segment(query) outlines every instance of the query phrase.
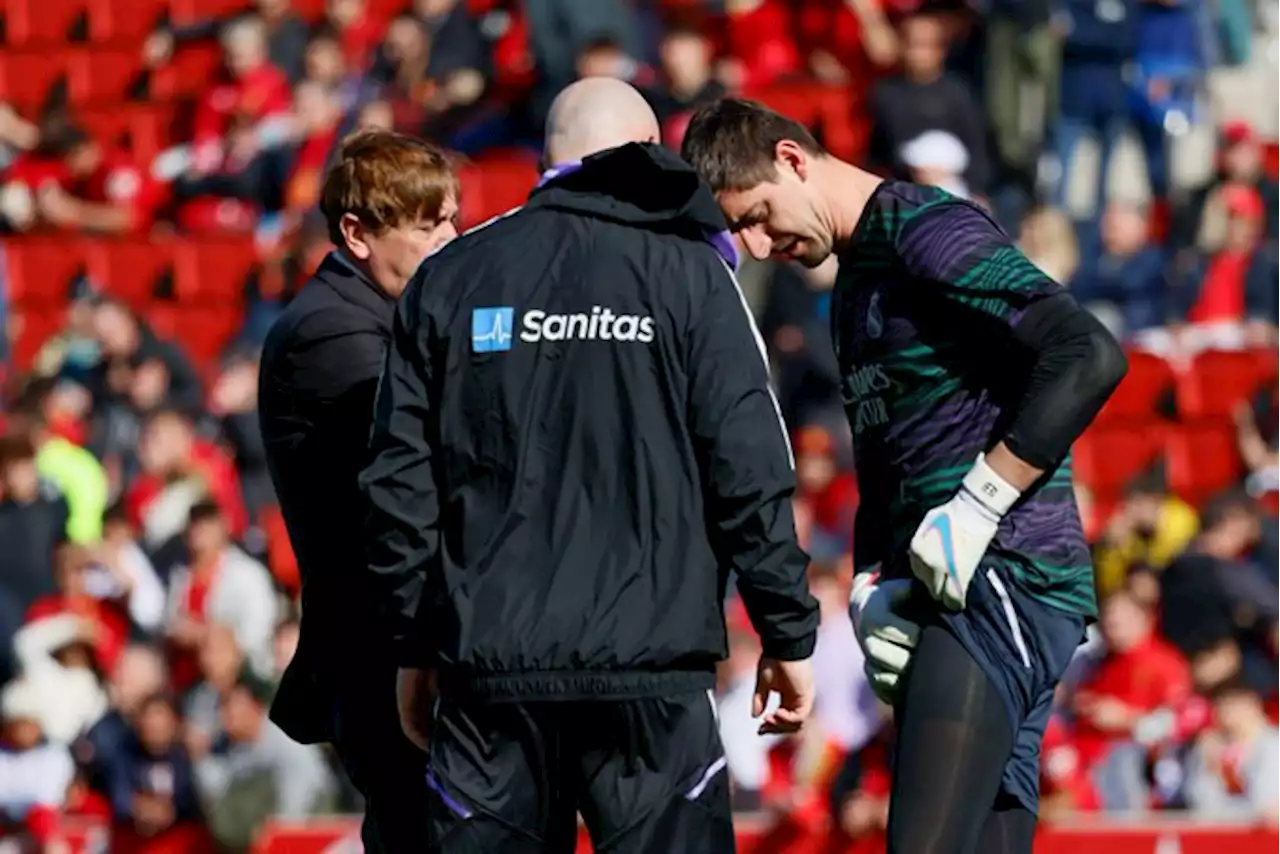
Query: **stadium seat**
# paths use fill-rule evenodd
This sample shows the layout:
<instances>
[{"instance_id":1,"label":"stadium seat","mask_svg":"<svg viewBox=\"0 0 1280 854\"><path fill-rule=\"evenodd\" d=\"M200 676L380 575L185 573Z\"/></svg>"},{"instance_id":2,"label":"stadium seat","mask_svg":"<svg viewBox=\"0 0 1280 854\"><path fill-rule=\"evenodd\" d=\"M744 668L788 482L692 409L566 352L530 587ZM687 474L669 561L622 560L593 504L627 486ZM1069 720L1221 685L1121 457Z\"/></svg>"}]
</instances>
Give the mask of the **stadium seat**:
<instances>
[{"instance_id":1,"label":"stadium seat","mask_svg":"<svg viewBox=\"0 0 1280 854\"><path fill-rule=\"evenodd\" d=\"M88 18L88 33L90 41L95 43L138 44L166 18L168 13L168 0L87 0Z\"/></svg>"},{"instance_id":2,"label":"stadium seat","mask_svg":"<svg viewBox=\"0 0 1280 854\"><path fill-rule=\"evenodd\" d=\"M0 102L7 103L23 114L32 117L44 106L54 84L64 77L65 69L62 55L55 51L18 51L2 50L0 54Z\"/></svg>"},{"instance_id":3,"label":"stadium seat","mask_svg":"<svg viewBox=\"0 0 1280 854\"><path fill-rule=\"evenodd\" d=\"M1179 376L1176 390L1178 411L1182 419L1206 419L1227 417L1240 401L1250 399L1262 381L1257 357L1253 353L1245 351L1206 351L1197 355L1187 371Z\"/></svg>"},{"instance_id":4,"label":"stadium seat","mask_svg":"<svg viewBox=\"0 0 1280 854\"><path fill-rule=\"evenodd\" d=\"M143 78L140 55L136 47L113 49L97 47L76 49L68 54L68 90L69 102L73 105L100 104L114 104L128 100L138 93L139 85Z\"/></svg>"},{"instance_id":5,"label":"stadium seat","mask_svg":"<svg viewBox=\"0 0 1280 854\"><path fill-rule=\"evenodd\" d=\"M6 48L42 45L59 46L69 41L78 22L85 13L85 0L5 0L3 7L5 14L5 38Z\"/></svg>"},{"instance_id":6,"label":"stadium seat","mask_svg":"<svg viewBox=\"0 0 1280 854\"><path fill-rule=\"evenodd\" d=\"M76 239L64 236L41 236L6 240L2 246L8 301L19 305L60 306L67 300L74 280L83 272L85 263L80 244Z\"/></svg>"},{"instance_id":7,"label":"stadium seat","mask_svg":"<svg viewBox=\"0 0 1280 854\"><path fill-rule=\"evenodd\" d=\"M171 0L170 9L171 20L176 26L201 22L216 18L228 17L235 13L245 11L252 5L251 0Z\"/></svg>"},{"instance_id":8,"label":"stadium seat","mask_svg":"<svg viewBox=\"0 0 1280 854\"><path fill-rule=\"evenodd\" d=\"M144 309L165 287L165 280L173 275L173 243L161 240L100 240L89 243L86 250L87 270L90 278L103 293L117 298L138 310Z\"/></svg>"},{"instance_id":9,"label":"stadium seat","mask_svg":"<svg viewBox=\"0 0 1280 854\"><path fill-rule=\"evenodd\" d=\"M1103 424L1150 419L1155 415L1162 397L1171 390L1174 382L1174 374L1169 364L1159 357L1146 352L1129 352L1129 369L1127 375L1098 415L1095 423Z\"/></svg>"},{"instance_id":10,"label":"stadium seat","mask_svg":"<svg viewBox=\"0 0 1280 854\"><path fill-rule=\"evenodd\" d=\"M819 123L823 107L823 85L812 81L804 80L793 82L776 83L750 91L748 97L810 128L816 127Z\"/></svg>"},{"instance_id":11,"label":"stadium seat","mask_svg":"<svg viewBox=\"0 0 1280 854\"><path fill-rule=\"evenodd\" d=\"M1264 144L1264 168L1267 175L1273 180L1280 180L1280 144L1274 141Z\"/></svg>"},{"instance_id":12,"label":"stadium seat","mask_svg":"<svg viewBox=\"0 0 1280 854\"><path fill-rule=\"evenodd\" d=\"M184 45L177 49L168 64L150 73L150 93L153 98L161 100L174 100L196 97L206 91L221 69L221 53L217 44L207 43Z\"/></svg>"},{"instance_id":13,"label":"stadium seat","mask_svg":"<svg viewBox=\"0 0 1280 854\"><path fill-rule=\"evenodd\" d=\"M1199 504L1228 488L1238 484L1244 473L1238 449L1236 430L1231 421L1221 420L1178 425L1166 432L1166 471L1170 490L1194 504Z\"/></svg>"},{"instance_id":14,"label":"stadium seat","mask_svg":"<svg viewBox=\"0 0 1280 854\"><path fill-rule=\"evenodd\" d=\"M535 160L523 151L511 152L492 152L484 155L461 169L462 195L462 211L460 219L464 228L469 228L490 218L523 204L539 178Z\"/></svg>"},{"instance_id":15,"label":"stadium seat","mask_svg":"<svg viewBox=\"0 0 1280 854\"><path fill-rule=\"evenodd\" d=\"M1100 503L1109 502L1122 493L1129 483L1149 469L1158 458L1162 448L1162 438L1169 425L1154 419L1150 422L1126 425L1090 427L1075 443L1072 453L1075 475L1092 490Z\"/></svg>"},{"instance_id":16,"label":"stadium seat","mask_svg":"<svg viewBox=\"0 0 1280 854\"><path fill-rule=\"evenodd\" d=\"M225 349L239 331L244 319L243 313L237 305L199 306L188 306L178 305L172 312L169 329L173 340L179 342L198 369L207 375L215 365Z\"/></svg>"},{"instance_id":17,"label":"stadium seat","mask_svg":"<svg viewBox=\"0 0 1280 854\"><path fill-rule=\"evenodd\" d=\"M210 237L184 241L178 244L175 253L174 293L179 302L239 306L241 302L246 281L258 261L258 253L251 237Z\"/></svg>"},{"instance_id":18,"label":"stadium seat","mask_svg":"<svg viewBox=\"0 0 1280 854\"><path fill-rule=\"evenodd\" d=\"M75 120L92 138L106 149L132 149L131 115L117 105L92 108L83 108L76 111Z\"/></svg>"}]
</instances>

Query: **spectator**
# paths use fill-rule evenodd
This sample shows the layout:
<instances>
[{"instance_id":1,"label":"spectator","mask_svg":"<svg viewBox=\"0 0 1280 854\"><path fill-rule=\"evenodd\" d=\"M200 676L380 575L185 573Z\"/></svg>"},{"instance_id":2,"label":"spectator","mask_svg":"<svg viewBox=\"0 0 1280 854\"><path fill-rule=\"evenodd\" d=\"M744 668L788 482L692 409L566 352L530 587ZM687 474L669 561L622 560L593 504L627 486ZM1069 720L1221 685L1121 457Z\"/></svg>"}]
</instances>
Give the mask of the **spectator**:
<instances>
[{"instance_id":1,"label":"spectator","mask_svg":"<svg viewBox=\"0 0 1280 854\"><path fill-rule=\"evenodd\" d=\"M105 151L100 144L78 127L67 124L54 127L45 133L37 150L14 165L8 174L8 186L10 193L20 188L31 197L23 204L35 214L28 222L65 230L118 234L143 230L150 226L158 209L165 199L166 191L123 151Z\"/></svg>"},{"instance_id":2,"label":"spectator","mask_svg":"<svg viewBox=\"0 0 1280 854\"><path fill-rule=\"evenodd\" d=\"M1153 617L1126 591L1111 594L1102 607L1101 626L1106 651L1079 683L1072 705L1076 718L1076 743L1082 768L1091 775L1102 806L1108 809L1131 809L1141 805L1145 789L1141 782L1142 759L1129 744L1150 715L1179 709L1191 694L1191 675L1186 661L1174 647L1155 635Z\"/></svg>"},{"instance_id":3,"label":"spectator","mask_svg":"<svg viewBox=\"0 0 1280 854\"><path fill-rule=\"evenodd\" d=\"M1246 494L1231 492L1213 499L1202 513L1200 533L1183 555L1171 563L1162 576L1160 622L1164 636L1190 658L1225 641L1246 640L1274 629L1277 615L1277 593L1275 584L1244 558L1258 543L1260 528L1257 507Z\"/></svg>"},{"instance_id":4,"label":"spectator","mask_svg":"<svg viewBox=\"0 0 1280 854\"><path fill-rule=\"evenodd\" d=\"M146 698L162 693L168 687L164 661L152 647L134 644L123 650L110 674L108 689L109 708L88 729L75 746L77 761L88 770L90 786L96 791L109 794L111 778L117 766L124 761L121 753L131 730L131 722Z\"/></svg>"},{"instance_id":5,"label":"spectator","mask_svg":"<svg viewBox=\"0 0 1280 854\"><path fill-rule=\"evenodd\" d=\"M1016 183L1029 191L1033 185L1039 152L1049 125L1057 119L1062 53L1062 36L1051 20L1054 4L1041 0L997 0L990 4L986 28L985 106L999 163Z\"/></svg>"},{"instance_id":6,"label":"spectator","mask_svg":"<svg viewBox=\"0 0 1280 854\"><path fill-rule=\"evenodd\" d=\"M1274 346L1277 339L1278 310L1276 289L1277 263L1275 248L1262 242L1265 212L1258 192L1250 187L1234 186L1222 191L1221 200L1227 217L1226 236L1221 248L1193 265L1177 295L1180 305L1175 337L1180 352L1190 354L1209 347L1233 349L1243 346Z\"/></svg>"},{"instance_id":7,"label":"spectator","mask_svg":"<svg viewBox=\"0 0 1280 854\"><path fill-rule=\"evenodd\" d=\"M164 364L168 377L166 400L168 405L192 413L200 411L203 394L200 379L186 354L173 342L161 338L125 304L105 298L96 304L93 317L93 327L101 355L96 371L89 381L96 405L128 397L132 390L132 374L135 367L157 359Z\"/></svg>"},{"instance_id":8,"label":"spectator","mask_svg":"<svg viewBox=\"0 0 1280 854\"><path fill-rule=\"evenodd\" d=\"M1274 826L1280 818L1276 802L1280 799L1280 733L1267 718L1261 700L1254 691L1242 683L1233 681L1218 687L1213 698L1215 725L1198 739L1187 762L1186 800L1192 809L1216 817L1235 814L1263 820Z\"/></svg>"},{"instance_id":9,"label":"spectator","mask_svg":"<svg viewBox=\"0 0 1280 854\"><path fill-rule=\"evenodd\" d=\"M1074 228L1069 219L1057 207L1041 206L1030 211L1022 221L1020 232L1020 247L1031 261L1054 280L1061 283L1070 283L1079 268L1080 255Z\"/></svg>"},{"instance_id":10,"label":"spectator","mask_svg":"<svg viewBox=\"0 0 1280 854\"><path fill-rule=\"evenodd\" d=\"M287 616L277 625L273 642L274 662L273 679L278 682L291 662L296 653L300 637L300 621L292 616Z\"/></svg>"},{"instance_id":11,"label":"spectator","mask_svg":"<svg viewBox=\"0 0 1280 854\"><path fill-rule=\"evenodd\" d=\"M118 504L109 509L104 519L102 543L93 551L96 561L103 571L99 576L99 595L113 598L129 617L135 630L145 636L152 637L160 632L165 614L166 592L150 560L137 542L136 533L130 524L123 507Z\"/></svg>"},{"instance_id":12,"label":"spectator","mask_svg":"<svg viewBox=\"0 0 1280 854\"><path fill-rule=\"evenodd\" d=\"M1280 488L1280 474L1278 470L1276 401L1277 389L1273 387L1258 394L1260 405L1251 405L1249 401L1241 401L1233 410L1232 417L1236 426L1238 447L1248 475L1246 485L1253 496L1274 495Z\"/></svg>"},{"instance_id":13,"label":"spectator","mask_svg":"<svg viewBox=\"0 0 1280 854\"><path fill-rule=\"evenodd\" d=\"M913 181L920 184L936 186L962 198L970 198L970 191L963 177L969 166L969 153L962 142L952 134L946 131L930 130L904 143L898 154L898 159L909 172Z\"/></svg>"},{"instance_id":14,"label":"spectator","mask_svg":"<svg viewBox=\"0 0 1280 854\"><path fill-rule=\"evenodd\" d=\"M255 677L243 676L222 700L221 715L228 746L225 752L209 755L196 764L197 782L208 813L211 830L221 845L238 849L248 845L257 827L271 814L293 822L327 810L334 789L332 777L317 746L294 743L266 717L271 687Z\"/></svg>"},{"instance_id":15,"label":"spectator","mask_svg":"<svg viewBox=\"0 0 1280 854\"><path fill-rule=\"evenodd\" d=\"M325 25L339 34L343 52L349 67L364 67L368 64L373 52L383 35L383 27L369 12L367 0L325 0Z\"/></svg>"},{"instance_id":16,"label":"spectator","mask_svg":"<svg viewBox=\"0 0 1280 854\"><path fill-rule=\"evenodd\" d=\"M209 408L211 414L220 419L222 433L233 452L236 466L243 489L244 503L251 517L256 518L275 498L266 461L266 453L258 426L257 407L258 379L259 368L256 356L240 355L230 360L214 385L210 395Z\"/></svg>"},{"instance_id":17,"label":"spectator","mask_svg":"<svg viewBox=\"0 0 1280 854\"><path fill-rule=\"evenodd\" d=\"M197 761L207 756L222 733L220 710L222 700L237 683L246 666L244 655L237 642L234 631L226 625L213 624L208 627L199 650L199 662L201 681L188 692L184 705L185 729L184 741L190 755Z\"/></svg>"},{"instance_id":18,"label":"spectator","mask_svg":"<svg viewBox=\"0 0 1280 854\"><path fill-rule=\"evenodd\" d=\"M731 89L758 90L772 84L798 75L805 65L797 42L791 7L783 0L725 0L728 53L732 58L729 77L725 84Z\"/></svg>"},{"instance_id":19,"label":"spectator","mask_svg":"<svg viewBox=\"0 0 1280 854\"><path fill-rule=\"evenodd\" d=\"M217 504L200 500L192 507L186 535L189 563L176 569L170 583L167 637L174 651L174 685L181 690L190 687L199 675L197 656L212 624L222 624L230 628L249 665L260 675L272 672L273 655L272 636L276 623L277 605L268 570L231 542L225 516Z\"/></svg>"},{"instance_id":20,"label":"spectator","mask_svg":"<svg viewBox=\"0 0 1280 854\"><path fill-rule=\"evenodd\" d=\"M179 718L172 699L161 693L144 699L135 715L134 726L124 745L110 781L110 799L114 823L113 850L132 852L163 842L183 851L199 852L212 850L199 826L201 818L191 761L179 741Z\"/></svg>"},{"instance_id":21,"label":"spectator","mask_svg":"<svg viewBox=\"0 0 1280 854\"><path fill-rule=\"evenodd\" d=\"M23 435L0 436L0 544L0 583L23 613L39 598L53 594L57 588L51 569L56 547L65 539L68 513L65 501L53 485L39 478L34 444Z\"/></svg>"},{"instance_id":22,"label":"spectator","mask_svg":"<svg viewBox=\"0 0 1280 854\"><path fill-rule=\"evenodd\" d=\"M140 476L134 480L124 497L130 523L141 532L144 546L153 553L183 531L194 504L206 499L212 500L220 509L234 537L242 535L248 525L237 474L231 461L222 450L211 443L196 437L193 426L187 416L172 410L161 410L150 417L145 425L138 449L141 466ZM163 566L160 572L167 573L168 566Z\"/></svg>"},{"instance_id":23,"label":"spectator","mask_svg":"<svg viewBox=\"0 0 1280 854\"><path fill-rule=\"evenodd\" d=\"M877 837L887 829L892 756L894 739L892 722L886 719L872 740L847 756L832 789L832 808L835 836L841 843L854 842L869 837Z\"/></svg>"},{"instance_id":24,"label":"spectator","mask_svg":"<svg viewBox=\"0 0 1280 854\"><path fill-rule=\"evenodd\" d=\"M362 94L361 75L348 64L343 52L339 34L331 28L323 27L313 32L306 47L304 80L319 84L333 94L344 114L355 108Z\"/></svg>"},{"instance_id":25,"label":"spectator","mask_svg":"<svg viewBox=\"0 0 1280 854\"><path fill-rule=\"evenodd\" d=\"M477 97L485 90L490 74L487 44L465 3L460 0L415 0L413 8L426 28L431 46L427 75L443 82L446 88L459 92L475 92Z\"/></svg>"},{"instance_id":26,"label":"spectator","mask_svg":"<svg viewBox=\"0 0 1280 854\"><path fill-rule=\"evenodd\" d=\"M712 64L713 50L709 40L696 28L674 27L667 30L660 45L660 63L665 90L653 96L655 111L664 127L664 132L669 144L678 145L671 140L675 135L672 121L703 104L724 96L727 92L724 86L714 77Z\"/></svg>"},{"instance_id":27,"label":"spectator","mask_svg":"<svg viewBox=\"0 0 1280 854\"><path fill-rule=\"evenodd\" d=\"M1110 0L1101 4L1090 0L1065 0L1062 19L1068 28L1064 44L1061 80L1060 116L1054 125L1053 144L1060 171L1054 202L1057 207L1067 209L1067 189L1073 175L1073 162L1079 143L1087 136L1096 137L1099 145L1098 173L1094 180L1088 217L1096 218L1102 211L1109 165L1119 136L1130 123L1128 92L1124 77L1124 65L1132 59L1137 49L1139 0Z\"/></svg>"},{"instance_id":28,"label":"spectator","mask_svg":"<svg viewBox=\"0 0 1280 854\"><path fill-rule=\"evenodd\" d=\"M1160 249L1148 243L1148 215L1146 209L1130 203L1115 201L1107 205L1101 228L1101 252L1087 252L1070 285L1076 299L1101 319L1118 337L1131 339L1161 328L1166 323L1168 285L1165 276L1166 259Z\"/></svg>"},{"instance_id":29,"label":"spectator","mask_svg":"<svg viewBox=\"0 0 1280 854\"><path fill-rule=\"evenodd\" d=\"M798 34L802 49L808 56L808 67L817 80L830 84L845 85L867 81L880 70L890 68L898 60L898 41L879 0L818 0L798 5L796 10Z\"/></svg>"},{"instance_id":30,"label":"spectator","mask_svg":"<svg viewBox=\"0 0 1280 854\"><path fill-rule=\"evenodd\" d=\"M874 165L900 178L910 179L910 168L900 159L904 145L930 131L946 131L960 141L969 157L963 176L969 192L975 196L985 195L990 174L986 149L986 132L982 122L982 112L965 83L945 70L949 39L945 21L935 14L913 14L902 23L903 69L902 74L879 81L872 92L870 107L873 130L868 156Z\"/></svg>"},{"instance_id":31,"label":"spectator","mask_svg":"<svg viewBox=\"0 0 1280 854\"><path fill-rule=\"evenodd\" d=\"M106 713L107 698L99 683L94 667L94 637L92 625L88 620L70 613L40 617L28 623L15 636L14 647L22 672L22 677L44 701L38 708L39 721L46 738L61 745L71 745Z\"/></svg>"},{"instance_id":32,"label":"spectator","mask_svg":"<svg viewBox=\"0 0 1280 854\"><path fill-rule=\"evenodd\" d=\"M1199 523L1195 509L1167 490L1161 471L1152 471L1131 483L1123 500L1113 513L1101 543L1097 547L1095 558L1095 572L1099 594L1105 597L1121 587L1129 573L1138 568L1162 571L1185 550L1197 533Z\"/></svg>"},{"instance_id":33,"label":"spectator","mask_svg":"<svg viewBox=\"0 0 1280 854\"><path fill-rule=\"evenodd\" d=\"M857 481L850 472L840 470L835 455L835 441L830 431L818 425L810 425L797 432L793 444L796 462L797 491L796 500L810 509L813 527L806 547L816 563L837 564L840 557L850 553L854 517L858 504Z\"/></svg>"},{"instance_id":34,"label":"spectator","mask_svg":"<svg viewBox=\"0 0 1280 854\"><path fill-rule=\"evenodd\" d=\"M315 208L319 202L320 188L329 159L338 139L339 126L342 120L342 106L332 91L317 81L306 81L295 87L294 114L296 144L292 153L284 188L285 206L292 211L303 211Z\"/></svg>"},{"instance_id":35,"label":"spectator","mask_svg":"<svg viewBox=\"0 0 1280 854\"><path fill-rule=\"evenodd\" d=\"M71 755L64 745L45 740L41 722L43 709L60 700L57 696L46 696L46 690L27 680L18 680L7 685L0 696L0 797L0 824L15 829L20 837L24 836L42 851L54 835L74 777L74 766Z\"/></svg>"},{"instance_id":36,"label":"spectator","mask_svg":"<svg viewBox=\"0 0 1280 854\"><path fill-rule=\"evenodd\" d=\"M27 437L36 450L35 462L38 475L54 485L65 501L67 509L66 536L71 541L83 544L95 543L100 537L102 520L107 503L107 479L103 467L89 451L52 432L43 405L47 397L47 386L33 386L9 416L9 429L13 434Z\"/></svg>"},{"instance_id":37,"label":"spectator","mask_svg":"<svg viewBox=\"0 0 1280 854\"><path fill-rule=\"evenodd\" d=\"M1245 186L1255 189L1262 200L1266 219L1264 234L1267 240L1275 241L1278 233L1277 220L1280 195L1275 179L1264 173L1262 142L1257 132L1247 121L1232 121L1221 129L1217 170L1209 183L1194 190L1185 204L1175 208L1170 231L1170 242L1183 255L1194 257L1196 250L1211 251L1220 247L1225 236L1227 215L1223 203L1229 196L1226 191L1233 187Z\"/></svg>"},{"instance_id":38,"label":"spectator","mask_svg":"<svg viewBox=\"0 0 1280 854\"><path fill-rule=\"evenodd\" d=\"M584 47L593 40L607 39L619 41L622 51L630 56L641 56L643 52L635 13L630 4L619 0L529 0L522 4L528 27L528 47L538 71L539 84L533 96L530 110L534 125L540 127L555 95L576 78L576 62Z\"/></svg>"},{"instance_id":39,"label":"spectator","mask_svg":"<svg viewBox=\"0 0 1280 854\"><path fill-rule=\"evenodd\" d=\"M272 65L284 72L291 82L300 79L304 63L304 52L307 39L307 25L290 8L290 0L256 0L256 11L264 25L268 41L268 55ZM175 49L189 42L214 38L222 31L234 23L234 18L213 18L178 27L164 27L152 33L145 43L143 49L144 62L148 67L157 68L169 62Z\"/></svg>"},{"instance_id":40,"label":"spectator","mask_svg":"<svg viewBox=\"0 0 1280 854\"><path fill-rule=\"evenodd\" d=\"M58 593L36 601L28 611L27 617L29 624L58 615L71 615L86 623L94 662L101 672L111 672L129 635L128 607L121 599L122 584L111 572L96 561L90 549L74 543L64 543L55 552L53 572L58 584Z\"/></svg>"}]
</instances>

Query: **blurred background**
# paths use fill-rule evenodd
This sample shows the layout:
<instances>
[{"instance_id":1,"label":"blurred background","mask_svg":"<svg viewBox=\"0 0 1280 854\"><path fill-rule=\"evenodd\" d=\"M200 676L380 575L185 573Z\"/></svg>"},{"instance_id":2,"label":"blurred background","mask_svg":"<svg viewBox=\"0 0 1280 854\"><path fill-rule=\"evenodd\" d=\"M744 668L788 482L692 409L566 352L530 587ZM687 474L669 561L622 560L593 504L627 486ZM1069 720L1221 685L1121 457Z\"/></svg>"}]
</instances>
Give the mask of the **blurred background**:
<instances>
[{"instance_id":1,"label":"blurred background","mask_svg":"<svg viewBox=\"0 0 1280 854\"><path fill-rule=\"evenodd\" d=\"M1074 451L1080 506L1095 549L1102 616L1064 681L1043 753L1044 831L1038 852L1275 852L1280 792L1280 735L1277 731L1277 4L1242 0L585 0L6 0L0 13L0 786L2 851L358 851L357 799L323 748L296 746L264 718L276 681L296 646L298 573L271 489L256 425L257 350L269 325L330 247L314 205L334 142L356 127L387 127L436 140L459 154L464 226L520 204L535 181L541 123L554 93L580 75L621 76L648 95L675 147L692 108L725 93L744 93L809 124L833 154L887 174L939 185L987 206L1041 268L1063 282L1127 344L1131 374ZM749 263L740 276L763 329L798 458L798 518L824 616L818 648L818 723L797 740L760 740L747 713L758 645L739 603L729 602L730 654L719 679L723 729L744 853L881 851L892 722L863 682L860 654L846 615L856 480L826 323L834 264L811 270Z\"/></svg>"}]
</instances>

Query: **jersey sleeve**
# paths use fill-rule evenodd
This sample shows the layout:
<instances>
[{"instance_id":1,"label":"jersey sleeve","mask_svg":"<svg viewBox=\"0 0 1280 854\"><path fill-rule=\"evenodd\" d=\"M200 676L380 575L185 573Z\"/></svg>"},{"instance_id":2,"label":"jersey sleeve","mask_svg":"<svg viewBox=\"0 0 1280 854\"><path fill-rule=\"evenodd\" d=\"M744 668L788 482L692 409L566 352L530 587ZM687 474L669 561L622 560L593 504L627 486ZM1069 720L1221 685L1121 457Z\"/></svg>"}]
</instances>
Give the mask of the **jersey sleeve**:
<instances>
[{"instance_id":1,"label":"jersey sleeve","mask_svg":"<svg viewBox=\"0 0 1280 854\"><path fill-rule=\"evenodd\" d=\"M902 220L896 239L897 251L909 274L917 280L936 283L941 294L955 303L1015 326L1031 303L1043 298L1065 292L1065 288L1038 268L1016 247L1011 239L984 211L965 201L954 199L926 206Z\"/></svg>"}]
</instances>

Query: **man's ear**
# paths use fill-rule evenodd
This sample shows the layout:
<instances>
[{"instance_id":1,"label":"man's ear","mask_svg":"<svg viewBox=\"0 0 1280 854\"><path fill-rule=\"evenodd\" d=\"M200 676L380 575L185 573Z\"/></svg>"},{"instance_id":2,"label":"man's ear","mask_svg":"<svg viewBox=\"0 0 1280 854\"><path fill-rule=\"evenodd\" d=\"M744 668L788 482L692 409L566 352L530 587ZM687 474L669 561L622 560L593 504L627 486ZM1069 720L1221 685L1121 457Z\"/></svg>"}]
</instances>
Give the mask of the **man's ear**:
<instances>
[{"instance_id":1,"label":"man's ear","mask_svg":"<svg viewBox=\"0 0 1280 854\"><path fill-rule=\"evenodd\" d=\"M371 248L367 241L368 231L357 215L350 213L344 213L341 218L339 228L343 236L346 250L354 259L364 261L368 260L371 254Z\"/></svg>"},{"instance_id":2,"label":"man's ear","mask_svg":"<svg viewBox=\"0 0 1280 854\"><path fill-rule=\"evenodd\" d=\"M778 142L775 149L775 161L779 171L788 170L794 172L801 181L807 180L808 175L809 159L807 152L793 141L784 139Z\"/></svg>"}]
</instances>

